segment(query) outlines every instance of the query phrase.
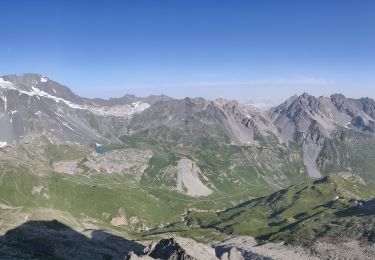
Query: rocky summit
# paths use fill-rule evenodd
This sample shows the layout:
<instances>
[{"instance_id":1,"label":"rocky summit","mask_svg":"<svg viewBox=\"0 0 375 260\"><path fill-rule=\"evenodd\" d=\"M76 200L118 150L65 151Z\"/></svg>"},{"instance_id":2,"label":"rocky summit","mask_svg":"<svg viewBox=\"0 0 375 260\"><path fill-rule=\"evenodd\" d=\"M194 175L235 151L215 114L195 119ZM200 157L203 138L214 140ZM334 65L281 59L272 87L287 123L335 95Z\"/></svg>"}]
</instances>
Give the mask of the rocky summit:
<instances>
[{"instance_id":1,"label":"rocky summit","mask_svg":"<svg viewBox=\"0 0 375 260\"><path fill-rule=\"evenodd\" d=\"M374 259L375 136L375 101L369 98L352 99L337 93L327 97L315 97L306 93L290 98L280 105L267 109L257 108L231 99L206 100L200 97L172 98L164 95L143 97L131 95L106 100L81 97L67 87L44 76L35 74L1 76L0 82L0 259L23 258L144 259Z\"/></svg>"}]
</instances>

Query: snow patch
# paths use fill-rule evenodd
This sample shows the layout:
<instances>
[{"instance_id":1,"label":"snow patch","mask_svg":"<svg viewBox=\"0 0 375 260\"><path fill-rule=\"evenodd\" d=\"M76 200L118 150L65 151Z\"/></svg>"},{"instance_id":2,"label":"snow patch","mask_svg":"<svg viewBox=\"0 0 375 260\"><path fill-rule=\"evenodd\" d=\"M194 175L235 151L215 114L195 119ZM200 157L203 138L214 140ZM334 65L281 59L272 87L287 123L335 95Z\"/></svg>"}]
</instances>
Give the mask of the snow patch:
<instances>
[{"instance_id":1,"label":"snow patch","mask_svg":"<svg viewBox=\"0 0 375 260\"><path fill-rule=\"evenodd\" d=\"M3 148L7 146L8 145L7 142L1 142L0 140L0 148Z\"/></svg>"},{"instance_id":2,"label":"snow patch","mask_svg":"<svg viewBox=\"0 0 375 260\"><path fill-rule=\"evenodd\" d=\"M93 113L98 115L113 116L125 116L130 118L133 114L138 113L139 113L150 107L149 103L136 102L135 103L123 105L98 107L96 106L85 106L85 108Z\"/></svg>"},{"instance_id":3,"label":"snow patch","mask_svg":"<svg viewBox=\"0 0 375 260\"><path fill-rule=\"evenodd\" d=\"M3 99L4 105L4 111L8 110L7 109L7 97L5 95L1 95L0 98Z\"/></svg>"},{"instance_id":4,"label":"snow patch","mask_svg":"<svg viewBox=\"0 0 375 260\"><path fill-rule=\"evenodd\" d=\"M69 125L69 124L65 122L61 122L62 124L68 128L73 131L76 131L70 126Z\"/></svg>"},{"instance_id":5,"label":"snow patch","mask_svg":"<svg viewBox=\"0 0 375 260\"><path fill-rule=\"evenodd\" d=\"M33 86L31 92L25 91L19 91L24 94L31 96L37 96L37 98L42 97L48 98L53 100L58 103L62 102L74 109L87 110L95 114L102 115L122 116L126 116L130 117L135 113L141 112L151 106L148 103L136 102L129 105L106 107L84 106L76 104L72 102L49 94Z\"/></svg>"},{"instance_id":6,"label":"snow patch","mask_svg":"<svg viewBox=\"0 0 375 260\"><path fill-rule=\"evenodd\" d=\"M40 97L43 97L48 98L53 100L57 103L61 103L60 102L64 103L70 107L76 109L86 109L82 106L66 100L62 98L57 97L49 94L33 86L32 87L32 91L28 91L18 90L20 93L20 95L23 94L30 96L36 96L40 101Z\"/></svg>"},{"instance_id":7,"label":"snow patch","mask_svg":"<svg viewBox=\"0 0 375 260\"><path fill-rule=\"evenodd\" d=\"M30 96L35 96L39 101L41 96L42 97L54 100L57 103L63 103L70 107L74 109L87 110L93 113L98 115L115 116L125 116L130 118L133 114L141 112L151 106L147 103L144 103L139 101L131 104L122 105L114 106L107 107L107 106L103 107L88 105L83 106L53 95L47 93L39 89L34 86L31 87L31 91L20 90L15 87L13 83L7 81L0 77L0 87L4 89L9 89L18 91L20 96L23 94ZM44 82L48 80L47 78L41 77L41 82ZM55 95L57 90L53 89ZM5 102L5 97L1 96L3 99Z\"/></svg>"},{"instance_id":8,"label":"snow patch","mask_svg":"<svg viewBox=\"0 0 375 260\"><path fill-rule=\"evenodd\" d=\"M16 89L12 82L10 82L3 79L5 78L0 77L0 87L4 89L11 89L16 90Z\"/></svg>"},{"instance_id":9,"label":"snow patch","mask_svg":"<svg viewBox=\"0 0 375 260\"><path fill-rule=\"evenodd\" d=\"M44 83L48 81L49 80L45 77L40 77L40 81Z\"/></svg>"},{"instance_id":10,"label":"snow patch","mask_svg":"<svg viewBox=\"0 0 375 260\"><path fill-rule=\"evenodd\" d=\"M57 97L49 94L37 88L33 87L32 88L33 92L28 92L32 95L35 95L45 97L52 99L57 103L62 102L68 105L69 107L77 109L84 109L84 107L74 103L66 100L62 98Z\"/></svg>"}]
</instances>

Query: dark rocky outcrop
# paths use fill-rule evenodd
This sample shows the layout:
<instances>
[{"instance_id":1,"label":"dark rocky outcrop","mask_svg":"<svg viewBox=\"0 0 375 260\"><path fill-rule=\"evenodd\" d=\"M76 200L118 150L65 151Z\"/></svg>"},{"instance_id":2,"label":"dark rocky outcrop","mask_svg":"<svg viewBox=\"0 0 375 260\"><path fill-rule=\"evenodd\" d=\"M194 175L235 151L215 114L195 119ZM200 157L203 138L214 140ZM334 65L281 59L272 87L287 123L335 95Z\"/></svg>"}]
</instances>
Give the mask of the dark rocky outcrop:
<instances>
[{"instance_id":1,"label":"dark rocky outcrop","mask_svg":"<svg viewBox=\"0 0 375 260\"><path fill-rule=\"evenodd\" d=\"M183 238L171 238L167 239L163 239L157 242L152 243L144 249L143 254L138 254L138 255L133 252L129 253L128 257L126 259L132 260L139 259L157 259L180 260L213 260L220 259L216 256L214 248L213 248L208 245L201 244L191 239Z\"/></svg>"}]
</instances>

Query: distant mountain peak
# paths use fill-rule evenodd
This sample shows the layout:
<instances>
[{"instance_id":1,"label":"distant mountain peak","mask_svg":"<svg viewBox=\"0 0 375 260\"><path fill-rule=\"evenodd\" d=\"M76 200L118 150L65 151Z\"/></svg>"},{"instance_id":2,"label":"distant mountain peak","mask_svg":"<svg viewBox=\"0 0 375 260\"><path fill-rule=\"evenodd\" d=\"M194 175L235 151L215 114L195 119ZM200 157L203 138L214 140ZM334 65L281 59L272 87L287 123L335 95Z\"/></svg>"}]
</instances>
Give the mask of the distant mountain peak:
<instances>
[{"instance_id":1,"label":"distant mountain peak","mask_svg":"<svg viewBox=\"0 0 375 260\"><path fill-rule=\"evenodd\" d=\"M303 93L303 94L298 97L306 99L312 97L313 97L313 96L306 92Z\"/></svg>"}]
</instances>

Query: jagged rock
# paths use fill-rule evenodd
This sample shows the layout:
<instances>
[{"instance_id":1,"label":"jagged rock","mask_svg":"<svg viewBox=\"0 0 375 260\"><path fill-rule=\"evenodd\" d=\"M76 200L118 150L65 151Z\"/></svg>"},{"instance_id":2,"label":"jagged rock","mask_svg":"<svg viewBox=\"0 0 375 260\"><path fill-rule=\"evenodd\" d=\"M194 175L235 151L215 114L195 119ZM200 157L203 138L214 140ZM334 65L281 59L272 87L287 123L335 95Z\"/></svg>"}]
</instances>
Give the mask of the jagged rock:
<instances>
[{"instance_id":1,"label":"jagged rock","mask_svg":"<svg viewBox=\"0 0 375 260\"><path fill-rule=\"evenodd\" d=\"M286 259L291 260L298 260L302 259L313 260L319 259L313 256L301 248L270 243L258 245L254 239L250 237L240 236L234 236L224 241L211 246L202 244L190 239L178 237L175 238L165 239L152 243L144 249L143 254L129 253L125 259L133 260L144 259L157 259L180 260L245 260L249 259L256 260Z\"/></svg>"},{"instance_id":2,"label":"jagged rock","mask_svg":"<svg viewBox=\"0 0 375 260\"><path fill-rule=\"evenodd\" d=\"M113 226L117 226L128 225L128 222L126 218L124 217L114 217L113 219L112 217L111 223Z\"/></svg>"},{"instance_id":3,"label":"jagged rock","mask_svg":"<svg viewBox=\"0 0 375 260\"><path fill-rule=\"evenodd\" d=\"M137 255L136 253L132 252L130 252L125 258L125 260L150 260L155 259L151 257L146 255Z\"/></svg>"},{"instance_id":4,"label":"jagged rock","mask_svg":"<svg viewBox=\"0 0 375 260\"><path fill-rule=\"evenodd\" d=\"M143 257L147 256L153 259L183 260L217 260L214 249L207 245L201 244L191 239L183 238L171 238L169 239L163 239L157 242L152 243L144 249L144 255L137 255L137 256L133 253L129 254L126 259L137 259L136 257ZM140 259L144 258L139 258Z\"/></svg>"},{"instance_id":5,"label":"jagged rock","mask_svg":"<svg viewBox=\"0 0 375 260\"><path fill-rule=\"evenodd\" d=\"M221 260L245 260L241 253L237 248L233 247L227 252L226 252L221 256Z\"/></svg>"},{"instance_id":6,"label":"jagged rock","mask_svg":"<svg viewBox=\"0 0 375 260\"><path fill-rule=\"evenodd\" d=\"M25 74L20 76L13 75L0 77L0 147L4 148L16 141L25 140L30 136L41 135L55 141L76 143L87 147L97 142L109 144L126 136L141 136L153 140L174 145L190 146L199 144L208 138L222 142L224 138L229 138L232 144L256 147L266 140L274 146L281 145L288 146L291 141L303 146L304 163L310 177L320 177L319 166L315 162L322 159L317 158L326 139L332 139L333 135L340 127L373 134L375 130L375 101L369 98L352 99L336 93L330 97L315 97L307 93L291 98L279 106L264 111L232 100L219 99L215 101L210 101L203 98L188 98L177 100L163 96L151 96L143 99L130 95L107 100L83 98L75 94L68 88L41 75L33 74ZM53 164L59 171L65 173L76 173L74 162L70 164ZM115 164L110 169L104 168L108 172L128 170ZM312 144L306 137L310 136L319 141ZM136 178L140 179L144 169L142 165ZM210 193L206 189L205 194Z\"/></svg>"},{"instance_id":7,"label":"jagged rock","mask_svg":"<svg viewBox=\"0 0 375 260\"><path fill-rule=\"evenodd\" d=\"M126 126L133 115L146 109L151 105L145 101L156 102L157 96L146 98L135 98L129 99L125 97L120 99L111 100L91 99L81 97L73 93L69 88L38 74L24 74L20 76L14 75L4 76L0 77L0 127L2 130L0 133L0 142L12 142L23 138L27 136L43 133L51 137L56 137L65 141L78 142L86 145L97 141L101 141L107 143L118 138L118 136L126 133ZM160 100L167 100L169 99L160 96Z\"/></svg>"},{"instance_id":8,"label":"jagged rock","mask_svg":"<svg viewBox=\"0 0 375 260\"><path fill-rule=\"evenodd\" d=\"M364 120L361 116L359 116L355 117L352 121L352 125L358 127L362 128L366 126L366 122Z\"/></svg>"},{"instance_id":9,"label":"jagged rock","mask_svg":"<svg viewBox=\"0 0 375 260\"><path fill-rule=\"evenodd\" d=\"M129 219L129 222L134 225L135 224L139 223L140 221L139 217L135 216L131 216Z\"/></svg>"}]
</instances>

